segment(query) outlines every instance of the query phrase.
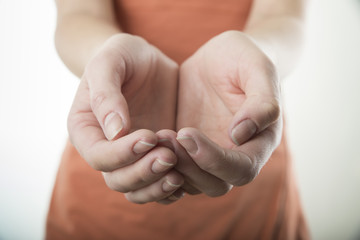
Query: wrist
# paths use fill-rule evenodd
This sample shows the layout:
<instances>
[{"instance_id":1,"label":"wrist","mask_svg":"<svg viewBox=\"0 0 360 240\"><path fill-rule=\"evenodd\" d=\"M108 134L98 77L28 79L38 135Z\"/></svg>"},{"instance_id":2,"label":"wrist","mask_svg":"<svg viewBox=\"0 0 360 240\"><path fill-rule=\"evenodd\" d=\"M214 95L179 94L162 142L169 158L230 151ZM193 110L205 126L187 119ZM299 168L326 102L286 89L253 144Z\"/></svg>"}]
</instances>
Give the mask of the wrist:
<instances>
[{"instance_id":1,"label":"wrist","mask_svg":"<svg viewBox=\"0 0 360 240\"><path fill-rule=\"evenodd\" d=\"M303 43L303 22L299 17L284 16L268 19L266 20L246 28L243 32L246 34L265 52L272 61L278 70L279 76L283 78L291 72L294 68L300 55L301 48Z\"/></svg>"}]
</instances>

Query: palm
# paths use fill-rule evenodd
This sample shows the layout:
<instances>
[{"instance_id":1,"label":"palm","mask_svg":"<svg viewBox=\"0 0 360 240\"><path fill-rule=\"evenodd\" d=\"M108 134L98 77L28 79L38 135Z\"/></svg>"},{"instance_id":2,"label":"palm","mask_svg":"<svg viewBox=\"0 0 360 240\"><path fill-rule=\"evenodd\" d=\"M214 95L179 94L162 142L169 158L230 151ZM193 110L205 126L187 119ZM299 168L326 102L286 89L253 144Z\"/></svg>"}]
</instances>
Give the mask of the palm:
<instances>
[{"instance_id":1,"label":"palm","mask_svg":"<svg viewBox=\"0 0 360 240\"><path fill-rule=\"evenodd\" d=\"M139 69L150 69L144 76L138 76L135 74L133 78L128 80L123 86L122 91L127 101L130 114L131 126L132 131L142 128L157 131L161 129L175 129L175 113L177 78L177 68L176 64L168 59L163 55L160 56L158 56L158 60L152 61L146 61L147 66L139 66Z\"/></svg>"},{"instance_id":2,"label":"palm","mask_svg":"<svg viewBox=\"0 0 360 240\"><path fill-rule=\"evenodd\" d=\"M100 124L103 119L97 119L94 109L95 104L100 110L105 96L103 91L97 86L102 86L104 81L113 82L116 87L115 91L121 90L125 102L117 102L125 110L121 112L129 112L129 119L125 119L126 123L126 131L122 131L122 135L140 129L149 129L155 131L165 128L171 129L175 129L175 112L177 77L177 65L158 50L152 47L143 40L137 38L131 40L130 46L124 51L124 43L117 39L104 48L102 52L92 60L88 66L81 83L71 112L69 118L69 128L91 133L91 138L87 138L86 142L91 141L94 143L105 140ZM125 55L129 52L133 55ZM120 64L122 60L125 64ZM119 95L116 91L115 95Z\"/></svg>"},{"instance_id":3,"label":"palm","mask_svg":"<svg viewBox=\"0 0 360 240\"><path fill-rule=\"evenodd\" d=\"M181 68L179 90L179 106L177 118L177 128L180 129L184 127L194 127L200 130L212 140L221 146L226 148L230 148L235 145L228 136L227 131L234 116L246 98L245 92L240 88L244 81L239 73L239 68L236 64L240 62L239 55L236 54L230 45L219 45L214 41L207 44L184 63Z\"/></svg>"},{"instance_id":4,"label":"palm","mask_svg":"<svg viewBox=\"0 0 360 240\"><path fill-rule=\"evenodd\" d=\"M242 185L249 182L255 177L279 143L281 136L281 124L279 102L279 89L275 69L272 63L258 47L245 35L239 32L231 31L219 35L210 40L182 65L180 71L178 107L177 118L177 126L182 144L185 148L190 146L191 141L183 141L190 137L197 146L192 145L193 151L189 153L197 164L203 169L228 183L235 185Z\"/></svg>"},{"instance_id":5,"label":"palm","mask_svg":"<svg viewBox=\"0 0 360 240\"><path fill-rule=\"evenodd\" d=\"M241 104L244 97L243 95L235 95L230 92L221 90L217 83L213 82L199 74L194 74L193 67L184 65L181 74L182 72L179 88L179 106L177 118L177 128L180 129L184 127L194 127L200 130L215 142L224 147L230 147L232 144L229 138L224 136L234 115L234 110L236 107L234 103ZM229 100L233 98L233 102Z\"/></svg>"},{"instance_id":6,"label":"palm","mask_svg":"<svg viewBox=\"0 0 360 240\"><path fill-rule=\"evenodd\" d=\"M73 103L68 120L68 126L71 140L79 152L94 169L104 172L105 183L113 190L124 192L130 201L142 203L165 199L175 192L183 182L182 176L168 168L176 163L176 157L169 148L154 147L158 141L158 136L153 132L165 128L175 129L175 115L177 76L177 65L158 50L140 38L124 34L120 34L110 38L90 61L87 66Z\"/></svg>"}]
</instances>

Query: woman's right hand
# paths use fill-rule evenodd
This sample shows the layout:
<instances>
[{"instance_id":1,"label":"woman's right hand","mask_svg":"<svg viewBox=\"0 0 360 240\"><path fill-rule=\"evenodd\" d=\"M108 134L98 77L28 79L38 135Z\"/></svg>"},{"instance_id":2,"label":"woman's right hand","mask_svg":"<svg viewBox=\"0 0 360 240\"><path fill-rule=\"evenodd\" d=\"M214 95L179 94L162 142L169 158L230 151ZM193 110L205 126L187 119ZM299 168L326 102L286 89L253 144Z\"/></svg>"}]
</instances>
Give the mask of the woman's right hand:
<instances>
[{"instance_id":1,"label":"woman's right hand","mask_svg":"<svg viewBox=\"0 0 360 240\"><path fill-rule=\"evenodd\" d=\"M175 199L183 196L180 188L184 181L183 176L171 169L178 162L175 155L169 148L156 146L158 142L158 138L154 132L163 129L175 129L175 120L178 67L176 63L167 57L157 49L141 38L126 34L117 34L107 40L86 66L68 118L68 129L71 141L83 158L95 169L103 172L106 184L112 189L124 193L129 200L136 203L142 203L167 199Z\"/></svg>"}]
</instances>

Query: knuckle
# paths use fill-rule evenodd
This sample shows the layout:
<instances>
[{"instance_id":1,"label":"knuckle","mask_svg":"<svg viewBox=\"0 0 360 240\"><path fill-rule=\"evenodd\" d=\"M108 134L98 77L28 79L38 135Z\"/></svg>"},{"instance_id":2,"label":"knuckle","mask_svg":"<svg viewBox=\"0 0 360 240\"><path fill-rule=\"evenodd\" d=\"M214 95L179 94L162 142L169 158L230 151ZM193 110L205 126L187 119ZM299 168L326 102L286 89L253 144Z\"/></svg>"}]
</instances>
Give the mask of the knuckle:
<instances>
[{"instance_id":1,"label":"knuckle","mask_svg":"<svg viewBox=\"0 0 360 240\"><path fill-rule=\"evenodd\" d=\"M84 154L84 158L89 165L94 169L98 171L102 171L103 169L101 162L98 158L97 158L87 151L85 151Z\"/></svg>"},{"instance_id":2,"label":"knuckle","mask_svg":"<svg viewBox=\"0 0 360 240\"><path fill-rule=\"evenodd\" d=\"M91 167L97 171L102 171L103 169L104 168L100 165L102 164L99 164L99 161L87 160L87 161L90 166Z\"/></svg>"},{"instance_id":3,"label":"knuckle","mask_svg":"<svg viewBox=\"0 0 360 240\"><path fill-rule=\"evenodd\" d=\"M259 164L257 164L257 160L250 157L245 154L243 154L241 158L242 158L241 168L238 171L234 176L234 178L229 181L229 182L235 186L241 186L247 184L251 182L255 179L259 172L260 168Z\"/></svg>"},{"instance_id":4,"label":"knuckle","mask_svg":"<svg viewBox=\"0 0 360 240\"><path fill-rule=\"evenodd\" d=\"M134 176L137 176L133 178L132 177L131 181L133 185L139 187L143 187L152 183L156 180L158 176L151 171L149 167L140 167L135 170L135 172Z\"/></svg>"},{"instance_id":5,"label":"knuckle","mask_svg":"<svg viewBox=\"0 0 360 240\"><path fill-rule=\"evenodd\" d=\"M106 166L105 161L92 151L86 150L81 154L85 160L93 169L97 171L108 172L111 170Z\"/></svg>"},{"instance_id":6,"label":"knuckle","mask_svg":"<svg viewBox=\"0 0 360 240\"><path fill-rule=\"evenodd\" d=\"M280 118L281 112L280 104L276 101L271 101L273 102L265 102L263 105L263 110L265 114L266 119L270 122L274 122L278 120Z\"/></svg>"},{"instance_id":7,"label":"knuckle","mask_svg":"<svg viewBox=\"0 0 360 240\"><path fill-rule=\"evenodd\" d=\"M138 176L139 176L136 180L135 178L134 184L138 186L143 186L148 184L152 179L153 178L148 170L144 169L140 169L142 170L139 170Z\"/></svg>"},{"instance_id":8,"label":"knuckle","mask_svg":"<svg viewBox=\"0 0 360 240\"><path fill-rule=\"evenodd\" d=\"M233 183L233 185L237 186L241 186L247 184L251 182L255 179L258 174L258 172L255 168L251 168L246 171L244 171L237 177Z\"/></svg>"},{"instance_id":9,"label":"knuckle","mask_svg":"<svg viewBox=\"0 0 360 240\"><path fill-rule=\"evenodd\" d=\"M215 152L213 157L209 158L208 157L204 157L200 154L199 153L199 158L204 160L198 162L198 163L201 169L202 169L207 172L222 172L224 169L223 160L226 160L228 157L228 152L225 150L221 148L220 150Z\"/></svg>"},{"instance_id":10,"label":"knuckle","mask_svg":"<svg viewBox=\"0 0 360 240\"><path fill-rule=\"evenodd\" d=\"M275 120L279 119L281 111L280 105L277 101L273 101L275 102L267 103L267 107L269 119L273 120L271 121L277 121Z\"/></svg>"},{"instance_id":11,"label":"knuckle","mask_svg":"<svg viewBox=\"0 0 360 240\"><path fill-rule=\"evenodd\" d=\"M221 166L218 162L220 161L205 161L203 162L202 163L200 167L205 171L208 172L217 172L221 170Z\"/></svg>"}]
</instances>

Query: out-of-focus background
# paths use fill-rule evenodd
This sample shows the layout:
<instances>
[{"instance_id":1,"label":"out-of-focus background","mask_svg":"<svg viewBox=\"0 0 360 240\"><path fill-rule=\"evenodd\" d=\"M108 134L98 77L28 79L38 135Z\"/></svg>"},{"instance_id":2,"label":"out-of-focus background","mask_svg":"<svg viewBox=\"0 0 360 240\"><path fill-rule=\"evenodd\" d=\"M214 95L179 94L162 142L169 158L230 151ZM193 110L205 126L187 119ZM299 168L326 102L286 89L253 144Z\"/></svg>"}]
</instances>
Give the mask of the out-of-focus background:
<instances>
[{"instance_id":1,"label":"out-of-focus background","mask_svg":"<svg viewBox=\"0 0 360 240\"><path fill-rule=\"evenodd\" d=\"M283 87L286 104L290 142L293 152L297 175L304 206L314 239L328 240L337 239L360 239L360 0L313 0L309 2L306 44L304 53L298 68L286 82Z\"/></svg>"},{"instance_id":2,"label":"out-of-focus background","mask_svg":"<svg viewBox=\"0 0 360 240\"><path fill-rule=\"evenodd\" d=\"M313 239L360 239L360 50L360 0L314 0L309 2L306 34L306 44L298 68L283 84L283 89L287 119L288 133L304 208L312 233ZM53 34L55 27L56 9L53 1L6 1L0 0L0 239L43 239L44 225L52 187L61 153L67 137L66 126L66 116L76 89L78 80L65 68L57 56L53 43Z\"/></svg>"}]
</instances>

